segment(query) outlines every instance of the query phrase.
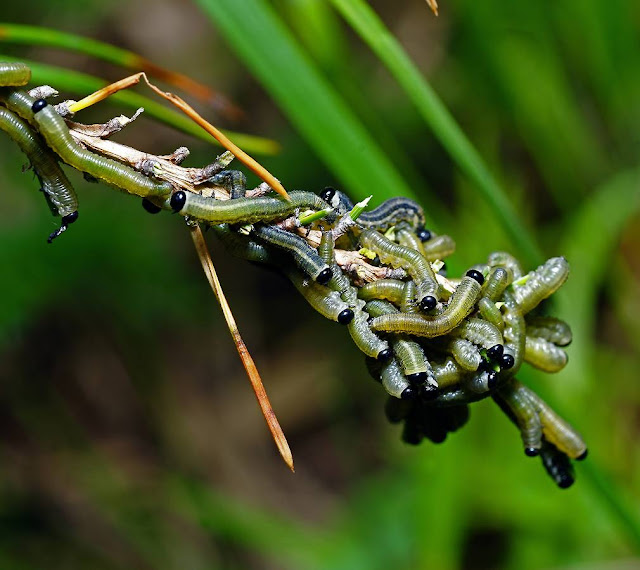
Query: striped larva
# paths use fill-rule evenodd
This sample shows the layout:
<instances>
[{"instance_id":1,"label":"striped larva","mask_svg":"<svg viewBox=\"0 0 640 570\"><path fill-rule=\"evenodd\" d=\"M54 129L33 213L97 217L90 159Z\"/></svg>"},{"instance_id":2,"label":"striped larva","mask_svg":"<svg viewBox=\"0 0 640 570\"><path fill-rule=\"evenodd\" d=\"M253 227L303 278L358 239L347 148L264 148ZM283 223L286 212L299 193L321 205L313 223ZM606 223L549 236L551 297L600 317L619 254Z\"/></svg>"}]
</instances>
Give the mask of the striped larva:
<instances>
[{"instance_id":1,"label":"striped larva","mask_svg":"<svg viewBox=\"0 0 640 570\"><path fill-rule=\"evenodd\" d=\"M525 347L524 360L535 367L545 372L550 373L558 372L564 368L568 361L567 353L563 349L548 341L539 337L534 337L527 335Z\"/></svg>"},{"instance_id":2,"label":"striped larva","mask_svg":"<svg viewBox=\"0 0 640 570\"><path fill-rule=\"evenodd\" d=\"M436 307L438 295L438 285L433 271L429 262L419 253L414 250L398 245L385 237L377 231L372 229L365 229L360 235L360 241L363 246L377 253L382 263L389 264L394 267L401 267L409 273L415 282L420 300L420 305L423 310L430 310Z\"/></svg>"},{"instance_id":3,"label":"striped larva","mask_svg":"<svg viewBox=\"0 0 640 570\"><path fill-rule=\"evenodd\" d=\"M472 276L466 275L461 281L451 297L448 304L442 313L434 317L417 314L389 314L374 318L371 325L373 330L388 332L403 332L420 336L431 338L446 334L458 326L471 313L480 294L481 286L476 275Z\"/></svg>"},{"instance_id":4,"label":"striped larva","mask_svg":"<svg viewBox=\"0 0 640 570\"><path fill-rule=\"evenodd\" d=\"M523 390L537 412L541 421L544 438L559 450L573 459L582 460L587 457L587 448L585 443L576 430L554 412L547 403L534 392L526 387L522 386Z\"/></svg>"},{"instance_id":5,"label":"striped larva","mask_svg":"<svg viewBox=\"0 0 640 570\"><path fill-rule=\"evenodd\" d=\"M414 281L410 280L404 283L403 292L400 307L401 312L406 313L416 313L420 311L418 304L417 289L415 285Z\"/></svg>"},{"instance_id":6,"label":"striped larva","mask_svg":"<svg viewBox=\"0 0 640 570\"><path fill-rule=\"evenodd\" d=\"M499 387L492 395L495 401L519 428L525 449L525 454L529 456L535 456L539 454L542 443L543 426L537 410L530 398L528 389L515 379L510 379Z\"/></svg>"},{"instance_id":7,"label":"striped larva","mask_svg":"<svg viewBox=\"0 0 640 570\"><path fill-rule=\"evenodd\" d=\"M298 267L306 274L319 283L323 285L327 284L333 275L331 268L321 259L316 250L311 247L304 238L275 226L259 225L255 225L252 230L252 235L265 242L289 253Z\"/></svg>"},{"instance_id":8,"label":"striped larva","mask_svg":"<svg viewBox=\"0 0 640 570\"><path fill-rule=\"evenodd\" d=\"M51 234L48 239L49 243L67 229L68 225L74 222L78 216L78 204L77 197L70 182L62 170L52 152L26 122L7 109L0 107L0 129L4 130L18 145L27 156L41 184L41 188L53 210L62 217L61 227Z\"/></svg>"},{"instance_id":9,"label":"striped larva","mask_svg":"<svg viewBox=\"0 0 640 570\"><path fill-rule=\"evenodd\" d=\"M531 316L527 316L526 321L526 331L528 336L537 337L541 338L558 346L564 347L569 345L572 340L572 333L568 324L561 320L553 317Z\"/></svg>"},{"instance_id":10,"label":"striped larva","mask_svg":"<svg viewBox=\"0 0 640 570\"><path fill-rule=\"evenodd\" d=\"M513 295L523 314L526 314L534 308L544 299L548 297L556 291L567 279L569 272L569 265L567 261L564 257L556 257L548 260L542 265L522 278L523 284L518 284L517 281L512 284Z\"/></svg>"},{"instance_id":11,"label":"striped larva","mask_svg":"<svg viewBox=\"0 0 640 570\"><path fill-rule=\"evenodd\" d=\"M340 266L335 263L334 248L334 240L332 231L323 231L321 237L317 252L321 260L329 266L332 272L331 278L326 285L331 289L339 292L341 297L350 307L355 309L358 302L357 295L357 289L353 286L348 278L344 274Z\"/></svg>"},{"instance_id":12,"label":"striped larva","mask_svg":"<svg viewBox=\"0 0 640 570\"><path fill-rule=\"evenodd\" d=\"M175 212L209 224L236 223L250 224L260 222L265 223L283 219L293 214L300 208L319 210L329 207L320 197L310 192L295 191L289 192L290 202L279 196L264 196L253 198L239 198L232 200L218 200L191 192L177 191L171 197L169 204L171 209Z\"/></svg>"},{"instance_id":13,"label":"striped larva","mask_svg":"<svg viewBox=\"0 0 640 570\"><path fill-rule=\"evenodd\" d=\"M365 228L372 228L383 232L401 222L406 222L410 226L416 228L424 226L424 213L422 207L413 200L402 197L395 197L387 200L373 210L363 212L358 218L358 224ZM319 195L334 208L338 215L346 214L355 206L346 194L328 186Z\"/></svg>"},{"instance_id":14,"label":"striped larva","mask_svg":"<svg viewBox=\"0 0 640 570\"><path fill-rule=\"evenodd\" d=\"M540 451L540 455L544 468L557 485L559 487L564 489L570 487L574 482L574 471L571 462L566 454L560 451L554 446L544 440Z\"/></svg>"},{"instance_id":15,"label":"striped larva","mask_svg":"<svg viewBox=\"0 0 640 570\"><path fill-rule=\"evenodd\" d=\"M339 293L331 290L315 281L309 279L299 271L291 267L286 267L285 272L288 277L296 288L313 308L324 317L345 325L349 324L354 317L354 313L340 297Z\"/></svg>"}]
</instances>

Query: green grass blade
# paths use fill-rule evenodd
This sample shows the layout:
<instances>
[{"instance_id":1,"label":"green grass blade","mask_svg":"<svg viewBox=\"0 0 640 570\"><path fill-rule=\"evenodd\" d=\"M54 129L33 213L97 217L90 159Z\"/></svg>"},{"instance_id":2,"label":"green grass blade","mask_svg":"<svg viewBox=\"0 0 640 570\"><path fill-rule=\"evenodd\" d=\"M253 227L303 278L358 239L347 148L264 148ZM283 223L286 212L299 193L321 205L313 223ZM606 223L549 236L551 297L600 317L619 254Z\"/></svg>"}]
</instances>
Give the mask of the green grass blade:
<instances>
[{"instance_id":1,"label":"green grass blade","mask_svg":"<svg viewBox=\"0 0 640 570\"><path fill-rule=\"evenodd\" d=\"M270 93L300 132L332 171L339 177L352 196L359 200L373 194L376 200L402 195L416 199L418 195L405 181L393 163L393 157L386 156L327 80L323 77L266 0L197 0L198 4L209 16L240 57Z\"/></svg>"},{"instance_id":2,"label":"green grass blade","mask_svg":"<svg viewBox=\"0 0 640 570\"><path fill-rule=\"evenodd\" d=\"M109 84L107 81L85 74L53 66L30 61L23 58L16 58L0 54L0 61L20 61L26 63L32 69L32 83L39 84L49 84L57 89L79 94L85 96ZM144 107L146 115L155 119L180 131L210 143L220 146L214 139L185 116L145 96L140 95L132 91L123 90L109 97L109 101L119 104L128 109L134 110L140 107ZM262 155L273 155L279 153L280 145L276 141L251 135L224 130L222 131L237 145L247 152Z\"/></svg>"},{"instance_id":3,"label":"green grass blade","mask_svg":"<svg viewBox=\"0 0 640 570\"><path fill-rule=\"evenodd\" d=\"M534 238L521 221L514 208L480 156L432 88L420 73L401 46L370 7L362 0L330 0L337 9L382 61L406 92L418 109L421 115L445 148L458 165L477 186L484 197L491 205L502 224L515 244L526 259L527 264L534 264L540 260L542 256Z\"/></svg>"}]
</instances>

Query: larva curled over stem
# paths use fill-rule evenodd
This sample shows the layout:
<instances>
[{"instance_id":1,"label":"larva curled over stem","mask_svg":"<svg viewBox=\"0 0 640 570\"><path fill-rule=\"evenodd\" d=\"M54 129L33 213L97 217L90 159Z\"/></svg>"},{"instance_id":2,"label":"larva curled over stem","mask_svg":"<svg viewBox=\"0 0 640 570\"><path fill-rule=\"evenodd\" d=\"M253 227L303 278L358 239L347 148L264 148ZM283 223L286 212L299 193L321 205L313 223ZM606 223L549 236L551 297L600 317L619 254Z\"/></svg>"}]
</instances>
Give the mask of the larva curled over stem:
<instances>
[{"instance_id":1,"label":"larva curled over stem","mask_svg":"<svg viewBox=\"0 0 640 570\"><path fill-rule=\"evenodd\" d=\"M76 194L68 179L62 170L52 152L26 122L7 109L0 107L0 129L4 130L18 145L27 156L41 184L41 189L57 214L62 217L61 227L50 235L48 239L49 243L67 229L68 225L74 222L78 216L78 202Z\"/></svg>"},{"instance_id":2,"label":"larva curled over stem","mask_svg":"<svg viewBox=\"0 0 640 570\"><path fill-rule=\"evenodd\" d=\"M417 314L389 314L374 318L372 322L372 329L377 331L392 332L401 332L431 338L446 334L458 326L472 311L480 295L481 285L474 277L465 276L461 281L451 297L447 306L440 315L433 317Z\"/></svg>"}]
</instances>

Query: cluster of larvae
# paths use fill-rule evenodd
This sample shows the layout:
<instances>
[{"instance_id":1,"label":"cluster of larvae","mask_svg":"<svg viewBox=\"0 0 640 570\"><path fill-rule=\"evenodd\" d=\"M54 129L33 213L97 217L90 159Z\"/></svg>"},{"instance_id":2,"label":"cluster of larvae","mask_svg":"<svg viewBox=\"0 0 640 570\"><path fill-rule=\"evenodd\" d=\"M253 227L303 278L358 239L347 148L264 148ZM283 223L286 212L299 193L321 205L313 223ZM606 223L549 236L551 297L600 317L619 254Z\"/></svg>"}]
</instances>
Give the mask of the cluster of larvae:
<instances>
[{"instance_id":1,"label":"cluster of larvae","mask_svg":"<svg viewBox=\"0 0 640 570\"><path fill-rule=\"evenodd\" d=\"M29 69L21 64L0 64L0 124L0 128L15 140L28 157L50 207L62 218L62 226L48 238L50 242L77 219L77 199L59 161L123 191L143 198L143 207L152 214L165 210L181 213L189 222L209 225L234 254L254 262L272 265L283 272L314 309L327 318L346 326L355 345L365 354L368 369L389 394L386 410L390 422L404 422L403 440L414 445L426 437L437 444L468 421L468 404L490 396L519 428L527 456L540 456L544 467L559 487L566 488L574 482L571 459L583 459L588 451L580 436L531 390L514 378L524 361L546 372L559 372L568 361L564 348L572 341L569 326L557 318L541 315L538 305L557 290L567 278L570 269L564 257L553 258L526 275L515 258L504 252L490 254L487 262L470 268L459 280L446 277L443 260L456 248L450 236L436 235L425 228L423 209L407 198L393 198L371 211L362 211L343 193L329 187L319 194L293 190L288 201L263 186L248 192L242 172L225 169L228 160L209 170L208 184L218 187L228 199L176 189L170 182L154 179L130 167L79 146L71 136L65 120L44 100L18 89L30 79Z\"/></svg>"}]
</instances>

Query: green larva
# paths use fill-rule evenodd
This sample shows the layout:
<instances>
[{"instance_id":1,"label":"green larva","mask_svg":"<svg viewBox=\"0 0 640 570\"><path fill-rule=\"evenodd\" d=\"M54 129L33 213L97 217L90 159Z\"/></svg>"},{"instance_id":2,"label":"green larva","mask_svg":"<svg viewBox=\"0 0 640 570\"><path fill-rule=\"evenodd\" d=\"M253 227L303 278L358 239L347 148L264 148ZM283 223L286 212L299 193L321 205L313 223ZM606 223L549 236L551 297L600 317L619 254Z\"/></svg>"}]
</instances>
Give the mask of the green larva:
<instances>
[{"instance_id":1,"label":"green larva","mask_svg":"<svg viewBox=\"0 0 640 570\"><path fill-rule=\"evenodd\" d=\"M519 427L524 445L526 455L531 456L538 455L542 444L542 439L543 427L538 413L529 396L529 390L515 379L511 379L499 386L493 396L494 399L514 422Z\"/></svg>"},{"instance_id":2,"label":"green larva","mask_svg":"<svg viewBox=\"0 0 640 570\"><path fill-rule=\"evenodd\" d=\"M531 390L523 386L523 389L539 416L542 424L542 428L545 439L571 458L580 460L585 458L587 454L587 448L585 443L576 430L561 418L549 407L547 403Z\"/></svg>"},{"instance_id":3,"label":"green larva","mask_svg":"<svg viewBox=\"0 0 640 570\"><path fill-rule=\"evenodd\" d=\"M520 264L514 256L506 252L495 252L489 255L488 262L489 266L493 268L498 267L504 267L510 272L510 281L516 280L522 277L523 272Z\"/></svg>"},{"instance_id":4,"label":"green larva","mask_svg":"<svg viewBox=\"0 0 640 570\"><path fill-rule=\"evenodd\" d=\"M487 321L476 318L468 318L451 332L452 335L465 339L477 345L487 349L497 345L502 345L504 342L502 335L496 327Z\"/></svg>"},{"instance_id":5,"label":"green larva","mask_svg":"<svg viewBox=\"0 0 640 570\"><path fill-rule=\"evenodd\" d=\"M531 315L526 317L526 327L527 335L529 336L542 338L558 346L564 347L569 345L572 340L572 333L568 324L562 320L552 317L544 317Z\"/></svg>"},{"instance_id":6,"label":"green larva","mask_svg":"<svg viewBox=\"0 0 640 570\"><path fill-rule=\"evenodd\" d=\"M253 226L252 235L267 243L285 251L290 254L298 267L305 273L321 284L327 284L332 277L333 273L329 266L321 259L316 250L311 247L304 238L275 226L259 225Z\"/></svg>"},{"instance_id":7,"label":"green larva","mask_svg":"<svg viewBox=\"0 0 640 570\"><path fill-rule=\"evenodd\" d=\"M39 136L33 132L30 126L11 111L0 107L0 129L4 130L19 146L29 159L40 182L43 191L48 201L62 218L62 226L49 237L49 242L66 230L68 224L73 223L77 218L78 201L73 187L59 165L51 150L44 144Z\"/></svg>"},{"instance_id":8,"label":"green larva","mask_svg":"<svg viewBox=\"0 0 640 570\"><path fill-rule=\"evenodd\" d=\"M365 229L360 236L360 241L363 246L376 252L383 263L405 269L411 276L415 282L421 307L426 311L434 308L439 297L438 288L434 273L429 262L418 252L409 248L401 246L388 239L377 231L372 229Z\"/></svg>"},{"instance_id":9,"label":"green larva","mask_svg":"<svg viewBox=\"0 0 640 570\"><path fill-rule=\"evenodd\" d=\"M365 301L369 301L375 299L383 299L391 302L398 306L402 303L404 296L406 282L394 279L380 279L369 283L366 283L358 289L358 296Z\"/></svg>"},{"instance_id":10,"label":"green larva","mask_svg":"<svg viewBox=\"0 0 640 570\"><path fill-rule=\"evenodd\" d=\"M482 292L483 296L494 302L498 301L501 298L502 294L506 288L511 282L509 271L503 267L498 267L491 270L483 286Z\"/></svg>"},{"instance_id":11,"label":"green larva","mask_svg":"<svg viewBox=\"0 0 640 570\"><path fill-rule=\"evenodd\" d=\"M514 298L520 307L523 314L526 314L534 308L544 299L548 297L556 291L567 279L569 272L569 265L566 259L562 257L550 258L546 263L528 274L523 280L527 279L523 284L513 283L512 286Z\"/></svg>"},{"instance_id":12,"label":"green larva","mask_svg":"<svg viewBox=\"0 0 640 570\"><path fill-rule=\"evenodd\" d=\"M550 373L558 372L564 368L568 361L568 357L566 353L563 349L544 339L527 335L526 339L524 360L535 367L545 372Z\"/></svg>"},{"instance_id":13,"label":"green larva","mask_svg":"<svg viewBox=\"0 0 640 570\"><path fill-rule=\"evenodd\" d=\"M475 344L463 338L453 338L449 343L448 347L456 361L464 370L471 371L476 371L480 365L482 358L479 350Z\"/></svg>"},{"instance_id":14,"label":"green larva","mask_svg":"<svg viewBox=\"0 0 640 570\"><path fill-rule=\"evenodd\" d=\"M2 62L0 65L0 86L22 86L27 84L31 78L31 70L26 64L20 63L10 63Z\"/></svg>"},{"instance_id":15,"label":"green larva","mask_svg":"<svg viewBox=\"0 0 640 570\"><path fill-rule=\"evenodd\" d=\"M476 279L465 276L461 281L451 297L447 306L441 314L434 317L430 317L418 314L389 314L374 318L372 322L372 329L377 331L392 332L401 332L431 338L446 334L458 326L472 311L480 295L481 287Z\"/></svg>"}]
</instances>

